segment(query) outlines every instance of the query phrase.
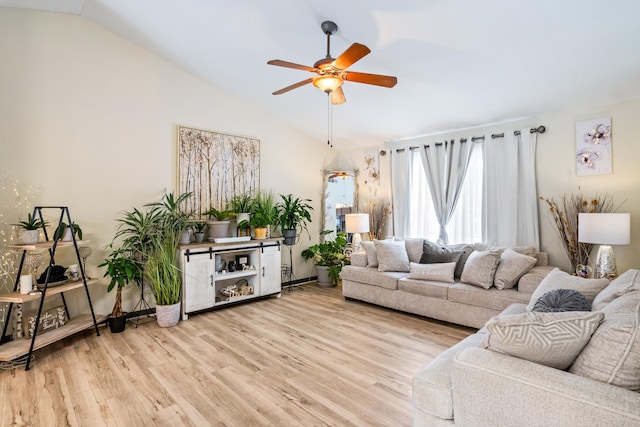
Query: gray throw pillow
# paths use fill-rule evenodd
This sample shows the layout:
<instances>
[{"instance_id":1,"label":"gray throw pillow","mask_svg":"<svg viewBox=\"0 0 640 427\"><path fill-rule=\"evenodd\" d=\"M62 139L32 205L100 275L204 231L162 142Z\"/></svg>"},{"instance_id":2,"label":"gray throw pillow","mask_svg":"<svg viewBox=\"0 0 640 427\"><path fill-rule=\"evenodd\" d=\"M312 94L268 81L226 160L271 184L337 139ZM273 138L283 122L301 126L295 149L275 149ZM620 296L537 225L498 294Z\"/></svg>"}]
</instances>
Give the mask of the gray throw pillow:
<instances>
[{"instance_id":1,"label":"gray throw pillow","mask_svg":"<svg viewBox=\"0 0 640 427\"><path fill-rule=\"evenodd\" d=\"M463 253L463 250L454 250L429 242L425 240L423 244L423 253L420 259L421 264L441 263L458 262Z\"/></svg>"},{"instance_id":2,"label":"gray throw pillow","mask_svg":"<svg viewBox=\"0 0 640 427\"><path fill-rule=\"evenodd\" d=\"M557 289L544 293L535 304L532 311L537 312L555 312L578 311L591 311L591 307L589 303L583 295L575 290L565 289Z\"/></svg>"}]
</instances>

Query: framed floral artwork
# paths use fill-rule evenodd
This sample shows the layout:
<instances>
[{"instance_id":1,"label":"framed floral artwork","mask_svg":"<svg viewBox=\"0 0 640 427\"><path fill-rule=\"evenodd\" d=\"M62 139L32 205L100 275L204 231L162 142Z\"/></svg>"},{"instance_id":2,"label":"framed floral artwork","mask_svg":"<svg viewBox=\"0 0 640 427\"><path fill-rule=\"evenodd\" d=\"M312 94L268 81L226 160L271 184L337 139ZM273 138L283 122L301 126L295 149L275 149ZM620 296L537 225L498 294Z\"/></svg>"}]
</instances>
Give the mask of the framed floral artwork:
<instances>
[{"instance_id":1,"label":"framed floral artwork","mask_svg":"<svg viewBox=\"0 0 640 427\"><path fill-rule=\"evenodd\" d=\"M611 117L603 118L579 122L576 125L576 168L578 176L608 174L612 174L612 157L611 153L612 145L612 136Z\"/></svg>"}]
</instances>

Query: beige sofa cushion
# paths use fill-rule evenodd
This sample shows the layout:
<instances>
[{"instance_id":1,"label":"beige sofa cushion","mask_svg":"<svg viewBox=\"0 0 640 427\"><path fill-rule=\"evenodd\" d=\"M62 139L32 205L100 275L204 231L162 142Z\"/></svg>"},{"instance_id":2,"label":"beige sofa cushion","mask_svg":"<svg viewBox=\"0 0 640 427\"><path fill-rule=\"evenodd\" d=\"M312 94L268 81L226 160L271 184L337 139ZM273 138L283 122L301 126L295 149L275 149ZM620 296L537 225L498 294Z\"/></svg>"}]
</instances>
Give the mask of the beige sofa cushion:
<instances>
[{"instance_id":1,"label":"beige sofa cushion","mask_svg":"<svg viewBox=\"0 0 640 427\"><path fill-rule=\"evenodd\" d=\"M362 283L387 289L395 290L397 287L398 279L405 277L409 274L405 273L399 272L380 272L375 268L347 266L342 269L341 276L342 279Z\"/></svg>"},{"instance_id":2,"label":"beige sofa cushion","mask_svg":"<svg viewBox=\"0 0 640 427\"><path fill-rule=\"evenodd\" d=\"M546 276L534 292L527 307L527 311L532 311L533 307L539 298L546 292L556 289L569 289L577 291L584 295L588 302L592 304L594 299L599 292L606 287L609 283L607 279L587 279L571 275L557 268L555 268Z\"/></svg>"},{"instance_id":3,"label":"beige sofa cushion","mask_svg":"<svg viewBox=\"0 0 640 427\"><path fill-rule=\"evenodd\" d=\"M450 284L441 282L434 281L416 280L408 278L403 278L398 280L398 290L412 294L447 300L448 290Z\"/></svg>"},{"instance_id":4,"label":"beige sofa cushion","mask_svg":"<svg viewBox=\"0 0 640 427\"><path fill-rule=\"evenodd\" d=\"M482 340L484 334L477 333L466 338L457 344L449 348L439 355L430 363L423 368L414 376L412 387L412 399L414 406L418 409L443 419L453 419L453 401L451 375L453 360L457 353L469 347L477 347Z\"/></svg>"},{"instance_id":5,"label":"beige sofa cushion","mask_svg":"<svg viewBox=\"0 0 640 427\"><path fill-rule=\"evenodd\" d=\"M592 310L601 310L608 304L619 297L634 290L640 290L640 271L636 269L630 269L615 279L593 299Z\"/></svg>"},{"instance_id":6,"label":"beige sofa cushion","mask_svg":"<svg viewBox=\"0 0 640 427\"><path fill-rule=\"evenodd\" d=\"M517 287L520 292L531 294L536 290L542 281L555 267L548 265L536 265L521 277L518 282Z\"/></svg>"},{"instance_id":7,"label":"beige sofa cushion","mask_svg":"<svg viewBox=\"0 0 640 427\"><path fill-rule=\"evenodd\" d=\"M496 316L486 323L486 335L480 347L507 354L516 357L559 369L565 369L570 366L587 343L604 317L603 312L571 312L553 313L527 312L521 314Z\"/></svg>"},{"instance_id":8,"label":"beige sofa cushion","mask_svg":"<svg viewBox=\"0 0 640 427\"><path fill-rule=\"evenodd\" d=\"M537 260L534 256L525 255L518 252L513 249L507 249L500 255L500 261L496 270L494 280L494 286L499 290L513 288L517 283L520 278L536 264Z\"/></svg>"},{"instance_id":9,"label":"beige sofa cushion","mask_svg":"<svg viewBox=\"0 0 640 427\"><path fill-rule=\"evenodd\" d=\"M572 373L635 391L640 391L640 333L639 329L640 305L640 291L632 291L614 300L603 308L605 319L574 363L570 370Z\"/></svg>"},{"instance_id":10,"label":"beige sofa cushion","mask_svg":"<svg viewBox=\"0 0 640 427\"><path fill-rule=\"evenodd\" d=\"M487 290L478 286L461 283L456 283L449 286L447 299L454 302L475 306L488 308L493 310L502 311L511 304L516 303L527 303L531 294L525 294L514 289L499 290L493 287Z\"/></svg>"},{"instance_id":11,"label":"beige sofa cushion","mask_svg":"<svg viewBox=\"0 0 640 427\"><path fill-rule=\"evenodd\" d=\"M465 264L461 277L461 282L466 283L488 289L493 285L494 278L496 270L500 261L501 250L488 250L486 251L475 251L471 253Z\"/></svg>"},{"instance_id":12,"label":"beige sofa cushion","mask_svg":"<svg viewBox=\"0 0 640 427\"><path fill-rule=\"evenodd\" d=\"M391 271L400 272L409 272L409 260L404 241L382 240L374 240L375 249L377 254L378 264L378 270L382 272L387 272Z\"/></svg>"}]
</instances>

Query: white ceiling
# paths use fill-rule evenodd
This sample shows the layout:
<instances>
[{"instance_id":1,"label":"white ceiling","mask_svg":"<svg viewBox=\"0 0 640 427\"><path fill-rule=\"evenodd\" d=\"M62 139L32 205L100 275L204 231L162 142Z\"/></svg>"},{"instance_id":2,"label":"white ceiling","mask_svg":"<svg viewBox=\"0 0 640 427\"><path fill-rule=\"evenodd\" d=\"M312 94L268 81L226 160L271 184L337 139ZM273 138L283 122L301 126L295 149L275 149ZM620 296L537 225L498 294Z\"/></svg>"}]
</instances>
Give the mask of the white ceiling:
<instances>
[{"instance_id":1,"label":"white ceiling","mask_svg":"<svg viewBox=\"0 0 640 427\"><path fill-rule=\"evenodd\" d=\"M331 56L335 57L356 41L366 45L373 51L349 70L398 76L398 85L391 89L348 82L343 87L348 102L333 108L333 145L338 149L380 144L385 141L463 127L470 127L558 111L606 105L640 97L640 0L627 0L273 0L0 0L0 6L31 8L77 14L119 34L318 139L327 140L327 96L311 84L276 97L270 93L311 76L308 72L266 65L269 59L280 59L310 66L326 54L326 38L319 26L323 20L334 20L340 28L332 40Z\"/></svg>"}]
</instances>

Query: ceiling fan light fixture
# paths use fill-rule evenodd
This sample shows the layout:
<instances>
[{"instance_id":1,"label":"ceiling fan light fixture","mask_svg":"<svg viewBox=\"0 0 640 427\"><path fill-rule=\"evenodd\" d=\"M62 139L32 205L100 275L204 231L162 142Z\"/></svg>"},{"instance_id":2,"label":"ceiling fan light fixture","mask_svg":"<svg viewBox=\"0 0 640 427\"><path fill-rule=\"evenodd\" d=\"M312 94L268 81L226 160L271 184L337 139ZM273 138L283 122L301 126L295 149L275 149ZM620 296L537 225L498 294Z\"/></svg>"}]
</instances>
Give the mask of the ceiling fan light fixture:
<instances>
[{"instance_id":1,"label":"ceiling fan light fixture","mask_svg":"<svg viewBox=\"0 0 640 427\"><path fill-rule=\"evenodd\" d=\"M335 76L329 75L318 77L313 79L313 85L320 89L324 92L331 92L341 86L344 82L343 80Z\"/></svg>"}]
</instances>

